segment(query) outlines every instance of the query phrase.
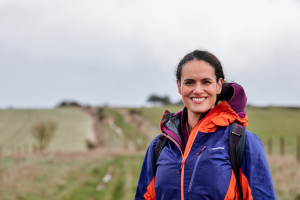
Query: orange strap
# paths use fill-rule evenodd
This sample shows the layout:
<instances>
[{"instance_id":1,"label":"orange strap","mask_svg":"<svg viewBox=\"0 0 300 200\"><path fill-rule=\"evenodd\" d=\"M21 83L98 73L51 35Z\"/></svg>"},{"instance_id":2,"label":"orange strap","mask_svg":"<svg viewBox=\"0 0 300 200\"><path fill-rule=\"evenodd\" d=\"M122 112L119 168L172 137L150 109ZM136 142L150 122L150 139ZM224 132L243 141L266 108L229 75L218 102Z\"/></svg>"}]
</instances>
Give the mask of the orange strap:
<instances>
[{"instance_id":1,"label":"orange strap","mask_svg":"<svg viewBox=\"0 0 300 200\"><path fill-rule=\"evenodd\" d=\"M227 193L224 199L225 200L231 200L235 198L235 194L237 200L241 200L241 199L238 188L236 184L236 179L233 170L232 171L231 180L228 188ZM253 200L251 189L248 183L248 179L246 178L242 172L241 168L240 170L240 182L242 187L243 195L243 200Z\"/></svg>"},{"instance_id":2,"label":"orange strap","mask_svg":"<svg viewBox=\"0 0 300 200\"><path fill-rule=\"evenodd\" d=\"M227 191L227 193L224 199L225 200L231 200L235 198L235 195L236 191L235 193L236 184L236 180L233 170L232 171L231 180L229 186L229 187Z\"/></svg>"},{"instance_id":3,"label":"orange strap","mask_svg":"<svg viewBox=\"0 0 300 200\"><path fill-rule=\"evenodd\" d=\"M240 170L240 182L242 187L243 195L243 200L253 200L251 189L249 185L248 180L244 175L242 172L241 168ZM242 199L239 196L239 195L236 196L239 197L236 199ZM237 187L236 190L237 194L238 194L238 189Z\"/></svg>"},{"instance_id":4,"label":"orange strap","mask_svg":"<svg viewBox=\"0 0 300 200\"><path fill-rule=\"evenodd\" d=\"M147 190L143 197L145 200L155 200L156 195L155 194L155 176L154 176L147 188Z\"/></svg>"}]
</instances>

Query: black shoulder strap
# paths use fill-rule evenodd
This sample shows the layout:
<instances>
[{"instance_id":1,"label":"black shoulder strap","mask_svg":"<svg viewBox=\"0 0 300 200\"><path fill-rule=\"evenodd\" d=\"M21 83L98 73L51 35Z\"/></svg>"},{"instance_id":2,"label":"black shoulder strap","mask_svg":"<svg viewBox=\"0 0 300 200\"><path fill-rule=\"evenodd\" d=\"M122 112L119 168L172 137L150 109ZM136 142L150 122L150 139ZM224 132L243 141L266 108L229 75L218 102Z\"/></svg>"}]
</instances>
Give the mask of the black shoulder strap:
<instances>
[{"instance_id":1,"label":"black shoulder strap","mask_svg":"<svg viewBox=\"0 0 300 200\"><path fill-rule=\"evenodd\" d=\"M230 132L229 143L229 152L231 164L235 175L239 192L241 196L242 197L243 197L242 188L240 183L239 174L243 157L244 150L246 138L246 127L236 123L233 123L231 126Z\"/></svg>"},{"instance_id":2,"label":"black shoulder strap","mask_svg":"<svg viewBox=\"0 0 300 200\"><path fill-rule=\"evenodd\" d=\"M169 139L163 135L160 135L155 148L155 163L156 163L159 157L162 150L166 145Z\"/></svg>"}]
</instances>

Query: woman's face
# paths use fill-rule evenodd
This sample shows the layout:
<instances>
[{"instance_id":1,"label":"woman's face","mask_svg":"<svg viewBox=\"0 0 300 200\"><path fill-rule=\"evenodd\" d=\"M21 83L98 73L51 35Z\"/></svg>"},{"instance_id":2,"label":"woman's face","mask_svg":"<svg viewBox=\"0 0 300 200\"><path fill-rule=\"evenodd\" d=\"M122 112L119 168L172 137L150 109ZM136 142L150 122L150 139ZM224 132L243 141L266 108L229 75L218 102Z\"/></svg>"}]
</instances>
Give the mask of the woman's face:
<instances>
[{"instance_id":1,"label":"woman's face","mask_svg":"<svg viewBox=\"0 0 300 200\"><path fill-rule=\"evenodd\" d=\"M221 77L217 83L216 79L215 72L213 67L205 61L199 60L193 60L183 65L181 75L181 84L177 79L178 91L180 95L181 93L183 102L188 109L188 113L200 118L202 114L212 108L215 104L217 96L221 91L223 81Z\"/></svg>"}]
</instances>

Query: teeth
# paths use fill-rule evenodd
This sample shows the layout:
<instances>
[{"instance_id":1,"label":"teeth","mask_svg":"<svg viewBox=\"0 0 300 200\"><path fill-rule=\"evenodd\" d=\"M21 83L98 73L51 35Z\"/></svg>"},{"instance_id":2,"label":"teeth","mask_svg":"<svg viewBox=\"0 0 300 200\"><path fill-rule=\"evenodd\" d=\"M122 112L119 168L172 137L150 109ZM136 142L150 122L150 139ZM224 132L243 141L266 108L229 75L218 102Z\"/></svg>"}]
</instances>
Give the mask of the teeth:
<instances>
[{"instance_id":1,"label":"teeth","mask_svg":"<svg viewBox=\"0 0 300 200\"><path fill-rule=\"evenodd\" d=\"M206 98L192 98L192 100L197 101L202 101Z\"/></svg>"}]
</instances>

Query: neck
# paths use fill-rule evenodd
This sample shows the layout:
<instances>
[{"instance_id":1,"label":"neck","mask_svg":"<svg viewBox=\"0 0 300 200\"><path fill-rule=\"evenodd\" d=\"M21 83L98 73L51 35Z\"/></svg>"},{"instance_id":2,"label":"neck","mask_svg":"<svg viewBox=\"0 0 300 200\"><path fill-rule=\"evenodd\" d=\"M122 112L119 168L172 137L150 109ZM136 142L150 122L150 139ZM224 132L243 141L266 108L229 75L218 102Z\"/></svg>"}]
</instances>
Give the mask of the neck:
<instances>
[{"instance_id":1,"label":"neck","mask_svg":"<svg viewBox=\"0 0 300 200\"><path fill-rule=\"evenodd\" d=\"M202 115L202 113L200 114L196 114L192 112L189 110L188 111L188 121L187 119L188 123L188 128L190 132L191 132L194 127L199 121L199 120Z\"/></svg>"}]
</instances>

